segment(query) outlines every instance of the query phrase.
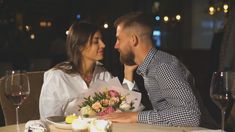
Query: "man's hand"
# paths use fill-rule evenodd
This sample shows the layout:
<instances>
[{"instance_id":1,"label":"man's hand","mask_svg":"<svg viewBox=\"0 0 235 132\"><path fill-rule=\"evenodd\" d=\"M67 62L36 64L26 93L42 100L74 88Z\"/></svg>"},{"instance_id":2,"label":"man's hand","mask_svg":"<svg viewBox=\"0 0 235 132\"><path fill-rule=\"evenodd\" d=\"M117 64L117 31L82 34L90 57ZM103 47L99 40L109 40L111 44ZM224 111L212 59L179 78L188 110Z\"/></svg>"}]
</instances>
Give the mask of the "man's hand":
<instances>
[{"instance_id":1,"label":"man's hand","mask_svg":"<svg viewBox=\"0 0 235 132\"><path fill-rule=\"evenodd\" d=\"M98 117L101 119L104 119L109 120L113 122L129 123L136 123L138 118L138 113L136 112L113 112L115 113L111 113L103 116Z\"/></svg>"},{"instance_id":2,"label":"man's hand","mask_svg":"<svg viewBox=\"0 0 235 132\"><path fill-rule=\"evenodd\" d=\"M125 64L124 65L124 78L132 82L133 82L134 79L133 76L135 69L139 66L137 65L129 66Z\"/></svg>"}]
</instances>

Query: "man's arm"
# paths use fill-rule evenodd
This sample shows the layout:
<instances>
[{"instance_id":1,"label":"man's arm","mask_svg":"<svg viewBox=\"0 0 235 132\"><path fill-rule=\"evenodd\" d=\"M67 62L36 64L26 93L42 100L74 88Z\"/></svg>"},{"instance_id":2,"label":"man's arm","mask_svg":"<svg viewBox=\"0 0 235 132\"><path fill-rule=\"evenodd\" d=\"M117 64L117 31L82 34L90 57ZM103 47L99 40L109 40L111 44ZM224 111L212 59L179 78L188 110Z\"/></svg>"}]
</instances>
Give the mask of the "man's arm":
<instances>
[{"instance_id":1,"label":"man's arm","mask_svg":"<svg viewBox=\"0 0 235 132\"><path fill-rule=\"evenodd\" d=\"M184 67L184 66L179 63L171 63L169 64L163 64L155 71L157 74L155 78L157 87L150 87L149 91L151 100L155 100L155 103L153 105L154 110L150 111L143 111L138 114L138 122L151 124L155 124L171 126L198 126L200 119L200 111L198 103L194 94L192 90L192 83L190 82L188 77L189 73ZM148 82L153 86L154 82ZM159 97L157 101L156 96Z\"/></svg>"}]
</instances>

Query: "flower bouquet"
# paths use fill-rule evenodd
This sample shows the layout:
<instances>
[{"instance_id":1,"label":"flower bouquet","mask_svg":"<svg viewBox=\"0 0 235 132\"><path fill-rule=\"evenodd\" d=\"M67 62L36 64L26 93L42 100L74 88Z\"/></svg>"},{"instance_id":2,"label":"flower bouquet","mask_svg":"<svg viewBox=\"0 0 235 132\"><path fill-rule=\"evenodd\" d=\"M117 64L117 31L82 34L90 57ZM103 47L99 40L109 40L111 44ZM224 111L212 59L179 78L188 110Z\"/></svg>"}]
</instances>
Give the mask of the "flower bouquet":
<instances>
[{"instance_id":1,"label":"flower bouquet","mask_svg":"<svg viewBox=\"0 0 235 132\"><path fill-rule=\"evenodd\" d=\"M84 97L84 103L83 101L81 106L80 104L80 112L82 115L83 116L87 117L95 115L99 115L100 116L111 113L117 111L130 111L134 109L134 105L133 107L134 102L133 101L127 102L126 97L129 95L122 95L118 92L115 90L109 90L106 88L105 87L103 92L95 92L93 96Z\"/></svg>"},{"instance_id":2,"label":"flower bouquet","mask_svg":"<svg viewBox=\"0 0 235 132\"><path fill-rule=\"evenodd\" d=\"M89 90L85 93L83 97L78 99L72 103L67 106L67 113L75 113L84 117L99 116L105 115L113 112L134 111L138 111L141 99L141 94L137 92L128 90L121 85L118 79L119 78L113 78L106 82L107 81L98 80L90 86ZM76 112L74 111L74 107L78 111Z\"/></svg>"}]
</instances>

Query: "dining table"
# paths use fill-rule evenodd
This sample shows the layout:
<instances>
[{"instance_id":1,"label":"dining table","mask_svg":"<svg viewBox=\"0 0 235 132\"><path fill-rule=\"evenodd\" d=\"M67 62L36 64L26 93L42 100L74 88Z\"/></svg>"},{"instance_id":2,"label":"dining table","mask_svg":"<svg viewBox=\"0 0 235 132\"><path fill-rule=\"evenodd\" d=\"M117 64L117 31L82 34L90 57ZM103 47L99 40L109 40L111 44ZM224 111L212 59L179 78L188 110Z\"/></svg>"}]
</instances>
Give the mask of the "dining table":
<instances>
[{"instance_id":1,"label":"dining table","mask_svg":"<svg viewBox=\"0 0 235 132\"><path fill-rule=\"evenodd\" d=\"M135 123L112 123L111 128L111 132L196 132L202 130L211 130L206 128L200 127L170 127L154 125L145 124ZM70 129L64 129L58 128L51 124L48 124L48 128L50 131L51 132L72 132L72 130ZM16 125L9 125L1 127L0 128L0 132L15 132L16 130ZM25 123L21 123L20 125L19 123L20 131L21 132L25 132Z\"/></svg>"}]
</instances>

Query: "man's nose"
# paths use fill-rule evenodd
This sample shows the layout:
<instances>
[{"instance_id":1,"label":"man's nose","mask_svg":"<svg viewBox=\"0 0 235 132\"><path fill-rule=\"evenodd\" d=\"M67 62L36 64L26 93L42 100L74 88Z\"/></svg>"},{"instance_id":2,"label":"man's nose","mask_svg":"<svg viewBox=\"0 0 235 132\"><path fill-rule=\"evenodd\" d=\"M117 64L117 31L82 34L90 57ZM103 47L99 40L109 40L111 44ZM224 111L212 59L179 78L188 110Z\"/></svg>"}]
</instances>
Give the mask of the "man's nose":
<instances>
[{"instance_id":1,"label":"man's nose","mask_svg":"<svg viewBox=\"0 0 235 132\"><path fill-rule=\"evenodd\" d=\"M119 48L119 44L116 42L114 46L115 49L118 49Z\"/></svg>"}]
</instances>

